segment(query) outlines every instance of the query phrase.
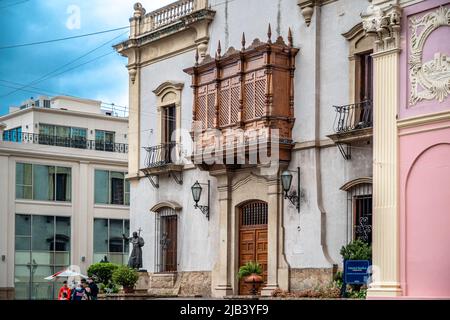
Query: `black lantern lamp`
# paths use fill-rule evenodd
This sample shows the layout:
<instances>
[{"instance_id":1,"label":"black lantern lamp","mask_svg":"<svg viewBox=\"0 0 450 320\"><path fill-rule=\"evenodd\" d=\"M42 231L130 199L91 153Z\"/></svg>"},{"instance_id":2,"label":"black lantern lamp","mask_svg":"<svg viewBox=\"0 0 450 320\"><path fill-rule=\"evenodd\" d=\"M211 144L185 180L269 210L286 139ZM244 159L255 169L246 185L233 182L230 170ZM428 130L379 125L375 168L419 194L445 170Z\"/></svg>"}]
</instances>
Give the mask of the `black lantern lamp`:
<instances>
[{"instance_id":1,"label":"black lantern lamp","mask_svg":"<svg viewBox=\"0 0 450 320\"><path fill-rule=\"evenodd\" d=\"M291 187L292 179L293 177L291 172L287 170L282 173L281 176L281 181L284 194L284 199L289 199L292 204L296 206L297 211L300 212L300 169L301 168L297 167L297 190L294 190L290 192L289 191Z\"/></svg>"},{"instance_id":2,"label":"black lantern lamp","mask_svg":"<svg viewBox=\"0 0 450 320\"><path fill-rule=\"evenodd\" d=\"M210 197L210 180L208 180L208 183L203 185L207 185L208 189L208 198L207 202L208 204L207 206L197 205L200 200L202 192L202 188L202 184L197 181L193 184L191 188L193 199L195 203L193 208L200 209L201 211L206 217L209 221L209 217Z\"/></svg>"}]
</instances>

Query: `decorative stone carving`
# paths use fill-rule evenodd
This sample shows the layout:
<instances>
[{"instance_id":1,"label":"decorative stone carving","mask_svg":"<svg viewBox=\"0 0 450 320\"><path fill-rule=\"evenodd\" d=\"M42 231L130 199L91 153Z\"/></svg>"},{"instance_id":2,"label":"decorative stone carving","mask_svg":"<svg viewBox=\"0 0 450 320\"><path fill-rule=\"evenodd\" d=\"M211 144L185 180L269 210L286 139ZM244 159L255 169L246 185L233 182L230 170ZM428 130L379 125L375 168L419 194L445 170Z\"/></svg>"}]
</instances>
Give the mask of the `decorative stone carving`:
<instances>
[{"instance_id":1,"label":"decorative stone carving","mask_svg":"<svg viewBox=\"0 0 450 320\"><path fill-rule=\"evenodd\" d=\"M129 71L130 80L131 80L133 84L134 84L137 72L137 69L135 68L130 68Z\"/></svg>"},{"instance_id":2,"label":"decorative stone carving","mask_svg":"<svg viewBox=\"0 0 450 320\"><path fill-rule=\"evenodd\" d=\"M374 53L381 52L399 48L400 32L400 28L401 8L396 5L391 5L385 10L383 10L379 7L374 5L370 5L365 13L361 15L363 20L363 27L367 35L375 37Z\"/></svg>"},{"instance_id":3,"label":"decorative stone carving","mask_svg":"<svg viewBox=\"0 0 450 320\"><path fill-rule=\"evenodd\" d=\"M309 6L308 6L301 8L301 13L304 18L306 25L309 26L311 21L314 10L313 7Z\"/></svg>"},{"instance_id":4,"label":"decorative stone carving","mask_svg":"<svg viewBox=\"0 0 450 320\"><path fill-rule=\"evenodd\" d=\"M447 7L441 7L419 18L410 18L409 25L411 31L410 42L409 70L410 74L410 84L411 84L409 101L410 105L414 105L423 100L436 100L442 103L450 93L450 62L448 54L436 52L433 60L427 61L423 61L423 53L425 43L429 35L437 29L443 26L450 26L450 9Z\"/></svg>"}]
</instances>

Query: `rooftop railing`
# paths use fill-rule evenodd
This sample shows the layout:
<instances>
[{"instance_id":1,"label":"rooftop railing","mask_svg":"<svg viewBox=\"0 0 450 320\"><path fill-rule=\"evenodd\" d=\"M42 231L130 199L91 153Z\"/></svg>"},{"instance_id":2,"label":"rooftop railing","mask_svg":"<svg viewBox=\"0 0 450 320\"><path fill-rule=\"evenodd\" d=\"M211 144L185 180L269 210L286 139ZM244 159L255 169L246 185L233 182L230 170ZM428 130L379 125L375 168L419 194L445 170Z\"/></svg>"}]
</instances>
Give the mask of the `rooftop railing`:
<instances>
[{"instance_id":1,"label":"rooftop railing","mask_svg":"<svg viewBox=\"0 0 450 320\"><path fill-rule=\"evenodd\" d=\"M3 141L6 141L20 143L28 143L44 145L56 146L72 148L102 151L124 153L128 153L128 144L111 142L100 140L90 140L83 137L65 137L49 135L29 133L11 132L3 132Z\"/></svg>"}]
</instances>

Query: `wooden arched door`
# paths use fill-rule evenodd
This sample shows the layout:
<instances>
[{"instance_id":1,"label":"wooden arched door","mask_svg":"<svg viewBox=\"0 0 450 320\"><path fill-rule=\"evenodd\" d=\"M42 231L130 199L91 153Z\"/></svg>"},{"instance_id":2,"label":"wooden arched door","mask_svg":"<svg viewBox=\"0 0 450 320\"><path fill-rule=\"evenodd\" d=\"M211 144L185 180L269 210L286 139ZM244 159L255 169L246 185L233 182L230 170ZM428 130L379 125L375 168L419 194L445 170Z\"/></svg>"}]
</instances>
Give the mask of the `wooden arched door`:
<instances>
[{"instance_id":1,"label":"wooden arched door","mask_svg":"<svg viewBox=\"0 0 450 320\"><path fill-rule=\"evenodd\" d=\"M268 243L268 212L267 203L262 201L253 201L242 205L239 209L239 267L251 261L255 261L262 265L264 284L267 280ZM250 295L251 285L247 284L242 280L239 281L239 294L244 295Z\"/></svg>"}]
</instances>

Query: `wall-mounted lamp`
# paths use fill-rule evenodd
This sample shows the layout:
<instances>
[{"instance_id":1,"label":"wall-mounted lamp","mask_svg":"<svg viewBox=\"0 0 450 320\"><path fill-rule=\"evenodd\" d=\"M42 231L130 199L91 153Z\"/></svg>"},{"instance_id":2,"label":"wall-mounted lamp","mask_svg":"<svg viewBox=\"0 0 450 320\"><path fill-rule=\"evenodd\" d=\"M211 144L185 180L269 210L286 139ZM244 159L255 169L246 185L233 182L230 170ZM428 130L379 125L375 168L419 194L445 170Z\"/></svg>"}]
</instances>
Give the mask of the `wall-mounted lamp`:
<instances>
[{"instance_id":1,"label":"wall-mounted lamp","mask_svg":"<svg viewBox=\"0 0 450 320\"><path fill-rule=\"evenodd\" d=\"M1 258L2 262L5 262L6 260L6 255L2 255Z\"/></svg>"},{"instance_id":2,"label":"wall-mounted lamp","mask_svg":"<svg viewBox=\"0 0 450 320\"><path fill-rule=\"evenodd\" d=\"M291 187L292 180L292 176L291 172L287 170L282 173L281 176L281 180L282 186L284 193L284 199L289 199L292 204L296 206L298 212L300 212L300 167L297 167L297 190L294 190L289 193L289 191Z\"/></svg>"},{"instance_id":3,"label":"wall-mounted lamp","mask_svg":"<svg viewBox=\"0 0 450 320\"><path fill-rule=\"evenodd\" d=\"M191 189L193 197L195 203L194 208L199 208L209 221L210 195L210 180L208 180L207 184L202 184L197 181L192 185ZM201 185L207 185L208 191L207 197L208 196L207 202L207 206L198 205L198 203L201 197L202 189Z\"/></svg>"}]
</instances>

